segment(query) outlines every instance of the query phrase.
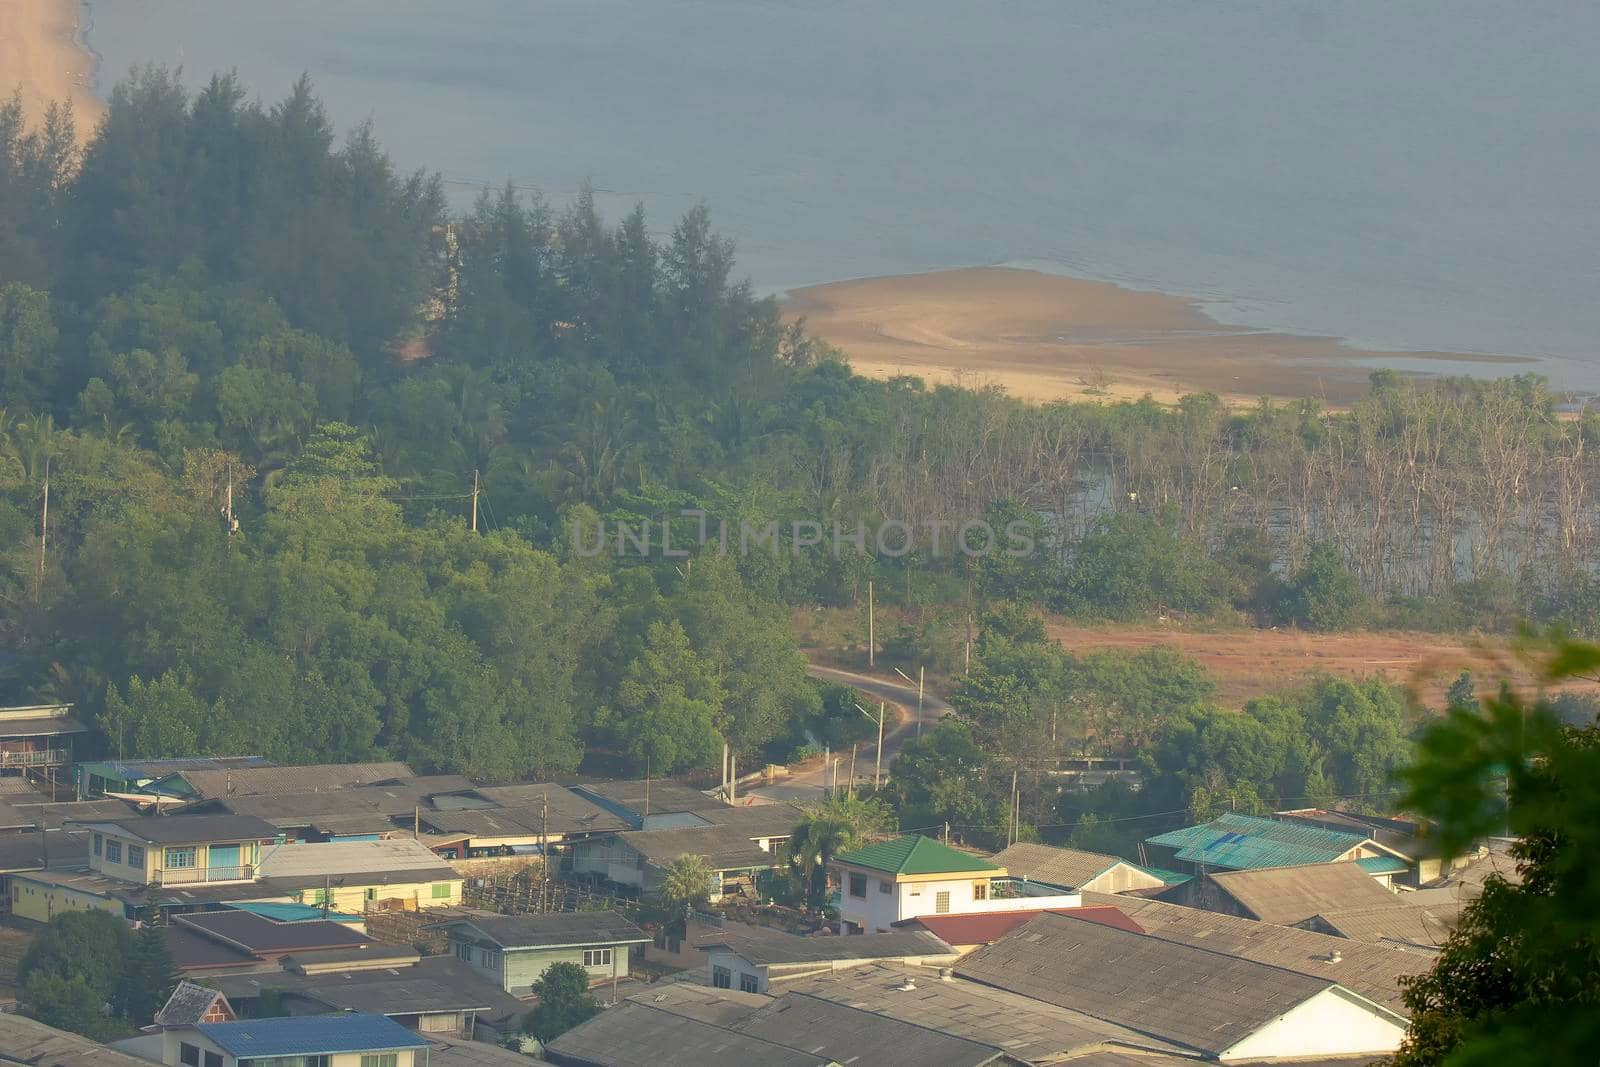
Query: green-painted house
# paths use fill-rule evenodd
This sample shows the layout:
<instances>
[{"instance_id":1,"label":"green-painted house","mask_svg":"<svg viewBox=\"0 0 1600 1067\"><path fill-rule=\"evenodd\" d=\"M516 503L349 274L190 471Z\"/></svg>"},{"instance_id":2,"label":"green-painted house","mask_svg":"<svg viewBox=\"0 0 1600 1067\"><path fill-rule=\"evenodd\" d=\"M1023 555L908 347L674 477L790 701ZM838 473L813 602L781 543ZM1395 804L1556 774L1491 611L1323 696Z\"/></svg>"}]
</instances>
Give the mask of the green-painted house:
<instances>
[{"instance_id":1,"label":"green-painted house","mask_svg":"<svg viewBox=\"0 0 1600 1067\"><path fill-rule=\"evenodd\" d=\"M628 977L630 952L652 940L641 928L614 911L599 911L518 916L470 916L434 924L430 928L445 930L454 955L472 967L474 971L513 995L526 996L552 963L571 962L583 966L593 983Z\"/></svg>"}]
</instances>

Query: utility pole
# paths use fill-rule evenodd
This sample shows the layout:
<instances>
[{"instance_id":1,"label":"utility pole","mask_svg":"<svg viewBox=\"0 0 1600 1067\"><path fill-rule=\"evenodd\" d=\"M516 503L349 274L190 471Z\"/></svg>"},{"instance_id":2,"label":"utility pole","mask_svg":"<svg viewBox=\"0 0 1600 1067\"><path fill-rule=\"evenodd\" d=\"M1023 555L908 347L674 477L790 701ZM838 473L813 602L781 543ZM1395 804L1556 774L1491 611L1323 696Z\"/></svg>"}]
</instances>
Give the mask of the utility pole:
<instances>
[{"instance_id":1,"label":"utility pole","mask_svg":"<svg viewBox=\"0 0 1600 1067\"><path fill-rule=\"evenodd\" d=\"M854 798L854 787L856 780L856 760L859 743L852 743L852 757L850 766L848 791L850 798Z\"/></svg>"},{"instance_id":2,"label":"utility pole","mask_svg":"<svg viewBox=\"0 0 1600 1067\"><path fill-rule=\"evenodd\" d=\"M44 470L40 541L37 578L35 595L37 600L41 593L45 570L48 527L49 482L50 457L47 453L45 459Z\"/></svg>"},{"instance_id":3,"label":"utility pole","mask_svg":"<svg viewBox=\"0 0 1600 1067\"><path fill-rule=\"evenodd\" d=\"M1019 818L1020 812L1017 779L1017 770L1014 766L1013 771L1011 789L1011 824L1008 828L1008 845L1016 843L1016 839L1019 835Z\"/></svg>"},{"instance_id":4,"label":"utility pole","mask_svg":"<svg viewBox=\"0 0 1600 1067\"><path fill-rule=\"evenodd\" d=\"M479 471L475 468L471 498L471 532L478 532L478 506L480 487Z\"/></svg>"},{"instance_id":5,"label":"utility pole","mask_svg":"<svg viewBox=\"0 0 1600 1067\"><path fill-rule=\"evenodd\" d=\"M875 666L875 628L873 583L869 578L868 587L869 643L869 667Z\"/></svg>"},{"instance_id":6,"label":"utility pole","mask_svg":"<svg viewBox=\"0 0 1600 1067\"><path fill-rule=\"evenodd\" d=\"M542 793L541 808L541 826L540 841L541 863L540 912L546 910L549 881L548 812L548 794L546 790Z\"/></svg>"},{"instance_id":7,"label":"utility pole","mask_svg":"<svg viewBox=\"0 0 1600 1067\"><path fill-rule=\"evenodd\" d=\"M233 482L231 468L231 461L226 466L226 481L224 515L226 536L230 541L237 527L234 517L233 502Z\"/></svg>"},{"instance_id":8,"label":"utility pole","mask_svg":"<svg viewBox=\"0 0 1600 1067\"><path fill-rule=\"evenodd\" d=\"M884 731L884 720L885 704L880 702L878 721L878 737L875 758L875 766L874 787L877 792L881 787L882 748Z\"/></svg>"},{"instance_id":9,"label":"utility pole","mask_svg":"<svg viewBox=\"0 0 1600 1067\"><path fill-rule=\"evenodd\" d=\"M918 697L916 731L916 735L920 737L922 730L923 707L925 672L925 666L919 665L918 688Z\"/></svg>"},{"instance_id":10,"label":"utility pole","mask_svg":"<svg viewBox=\"0 0 1600 1067\"><path fill-rule=\"evenodd\" d=\"M646 763L645 791L643 817L648 819L650 805L651 783L650 758L647 751Z\"/></svg>"}]
</instances>

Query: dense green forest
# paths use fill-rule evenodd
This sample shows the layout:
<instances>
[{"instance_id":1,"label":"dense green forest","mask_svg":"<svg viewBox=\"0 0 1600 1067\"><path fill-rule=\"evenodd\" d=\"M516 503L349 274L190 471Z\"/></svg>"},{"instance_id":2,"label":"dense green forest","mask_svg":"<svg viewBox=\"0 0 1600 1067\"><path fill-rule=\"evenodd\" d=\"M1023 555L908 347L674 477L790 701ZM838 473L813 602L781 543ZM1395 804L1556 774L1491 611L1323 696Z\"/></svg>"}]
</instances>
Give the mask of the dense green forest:
<instances>
[{"instance_id":1,"label":"dense green forest","mask_svg":"<svg viewBox=\"0 0 1600 1067\"><path fill-rule=\"evenodd\" d=\"M608 222L587 195L559 208L507 187L452 215L437 176L397 173L367 126L341 139L307 83L265 106L225 75L191 95L165 70L144 70L114 90L104 122L80 153L67 113L25 130L19 103L0 110L0 677L11 700L70 699L99 727L93 746L119 755L254 751L284 760L410 759L418 768L503 777L568 773L592 749L663 774L713 765L725 739L749 757L862 734L849 699L809 682L789 624L795 609L860 604L867 580L907 624L886 636L890 654L956 668L951 634L985 619L956 722L907 754L902 812L990 825L994 799L920 796L916 768L964 745L1000 762L1040 740L1045 706L1054 750L1145 751L1148 800L1196 810L1378 792L1406 727L1397 698L1382 687L1328 682L1233 715L1210 709L1204 676L1167 653L1074 659L1028 634L1029 608L1114 620L1165 615L1330 629L1372 624L1501 628L1530 615L1593 629L1600 614L1588 417L1564 418L1538 379L1418 384L1387 375L1348 413L1306 402L1231 410L1210 395L1157 403L1023 405L998 393L866 379L736 277L733 248L698 206L662 234L638 211ZM920 538L879 556L795 546L795 524L959 523L975 518L1026 528L1040 548L1029 556L935 552ZM688 557L586 551L583 531L676 518ZM780 529L780 550L739 553L693 544L697 522ZM1039 826L1076 818L1040 787L1026 818ZM1249 768L1203 751L1247 750Z\"/></svg>"}]
</instances>

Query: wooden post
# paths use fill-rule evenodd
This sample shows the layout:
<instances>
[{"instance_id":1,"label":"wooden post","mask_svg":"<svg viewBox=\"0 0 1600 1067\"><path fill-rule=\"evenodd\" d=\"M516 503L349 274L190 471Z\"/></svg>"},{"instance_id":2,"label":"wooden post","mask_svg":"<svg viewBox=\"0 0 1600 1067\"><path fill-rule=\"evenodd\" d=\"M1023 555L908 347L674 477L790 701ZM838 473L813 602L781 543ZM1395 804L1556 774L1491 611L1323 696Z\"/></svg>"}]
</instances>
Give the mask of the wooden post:
<instances>
[{"instance_id":1,"label":"wooden post","mask_svg":"<svg viewBox=\"0 0 1600 1067\"><path fill-rule=\"evenodd\" d=\"M925 666L919 666L916 735L920 737L922 730L924 690Z\"/></svg>"},{"instance_id":2,"label":"wooden post","mask_svg":"<svg viewBox=\"0 0 1600 1067\"><path fill-rule=\"evenodd\" d=\"M881 788L882 747L884 732L884 724L885 704L880 702L878 721L878 732L877 747L875 757L875 767L874 786L876 792Z\"/></svg>"},{"instance_id":3,"label":"wooden post","mask_svg":"<svg viewBox=\"0 0 1600 1067\"><path fill-rule=\"evenodd\" d=\"M859 743L852 743L852 756L849 775L850 774L848 790L850 798L854 798L854 786L856 779L856 760Z\"/></svg>"}]
</instances>

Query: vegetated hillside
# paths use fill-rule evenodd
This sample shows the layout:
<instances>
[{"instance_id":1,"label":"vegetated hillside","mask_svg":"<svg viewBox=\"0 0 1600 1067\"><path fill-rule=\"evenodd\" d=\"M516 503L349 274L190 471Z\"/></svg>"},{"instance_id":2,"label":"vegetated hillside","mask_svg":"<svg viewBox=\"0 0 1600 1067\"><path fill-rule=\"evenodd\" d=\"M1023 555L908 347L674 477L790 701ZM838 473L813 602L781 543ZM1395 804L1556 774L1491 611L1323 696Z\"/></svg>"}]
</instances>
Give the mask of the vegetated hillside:
<instances>
[{"instance_id":1,"label":"vegetated hillside","mask_svg":"<svg viewBox=\"0 0 1600 1067\"><path fill-rule=\"evenodd\" d=\"M1593 419L1561 420L1539 380L1408 384L1380 374L1370 398L1332 415L1311 402L1232 409L1205 394L1178 403L1026 405L998 393L865 380L737 279L733 249L697 206L660 237L640 210L607 222L586 195L559 209L508 187L453 217L433 175L396 173L369 127L340 143L308 84L265 106L226 76L191 96L168 71L144 70L118 88L80 160L69 122L25 132L17 106L0 109L0 682L18 699L71 699L98 728L90 746L127 755L253 751L283 760L405 758L420 768L496 776L563 773L594 747L661 774L709 766L728 740L743 756L781 756L814 736L861 729L849 699L809 683L788 619L796 607L860 608L867 583L907 621L881 637L889 653L951 670L984 639L980 622L1038 608L1094 620L1223 619L1339 631L1372 624L1501 628L1529 614L1593 627L1597 611ZM1008 536L990 552L956 551L952 530L980 519ZM1132 674L1156 686L1184 665L1145 657ZM648 553L621 533L656 522ZM834 525L872 545L871 555L834 540ZM1102 669L1117 707L1141 706ZM778 539L740 551L745 527ZM1011 555L1013 528L1036 550ZM669 555L659 522L674 518Z\"/></svg>"}]
</instances>

